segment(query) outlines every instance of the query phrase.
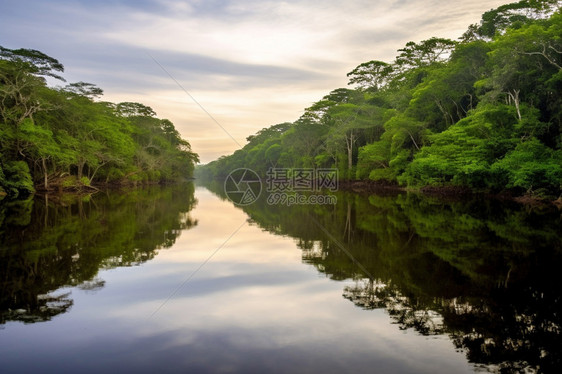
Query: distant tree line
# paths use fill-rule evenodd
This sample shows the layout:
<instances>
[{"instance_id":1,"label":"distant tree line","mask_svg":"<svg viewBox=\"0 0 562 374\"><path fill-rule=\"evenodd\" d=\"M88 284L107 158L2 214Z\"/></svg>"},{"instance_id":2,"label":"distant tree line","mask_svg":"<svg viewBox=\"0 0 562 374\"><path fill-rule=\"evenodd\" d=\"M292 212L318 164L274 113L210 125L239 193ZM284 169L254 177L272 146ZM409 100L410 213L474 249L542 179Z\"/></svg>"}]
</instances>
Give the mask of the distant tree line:
<instances>
[{"instance_id":1,"label":"distant tree line","mask_svg":"<svg viewBox=\"0 0 562 374\"><path fill-rule=\"evenodd\" d=\"M420 42L409 42L401 49L393 62L373 60L361 64L348 74L350 88L335 89L308 108L296 122L279 124L266 128L247 138L248 142L242 149L199 168L196 173L203 178L222 178L237 167L248 167L264 175L269 167L338 167L340 178L351 180L370 180L413 187L430 186L451 186L497 192L507 190L539 196L560 196L562 189L562 17L559 1L525 0L502 6L484 13L479 24L472 24L458 41L434 37Z\"/></svg>"},{"instance_id":2,"label":"distant tree line","mask_svg":"<svg viewBox=\"0 0 562 374\"><path fill-rule=\"evenodd\" d=\"M0 193L15 196L38 190L91 188L101 184L130 184L163 182L192 177L194 165L198 160L197 154L192 151L189 142L183 139L170 120L156 118L156 113L149 107L135 102L111 103L98 100L104 91L92 84L83 82L72 83L62 87L48 87L46 78L50 77L63 82L63 65L55 59L37 50L25 49L9 49L0 46Z\"/></svg>"}]
</instances>

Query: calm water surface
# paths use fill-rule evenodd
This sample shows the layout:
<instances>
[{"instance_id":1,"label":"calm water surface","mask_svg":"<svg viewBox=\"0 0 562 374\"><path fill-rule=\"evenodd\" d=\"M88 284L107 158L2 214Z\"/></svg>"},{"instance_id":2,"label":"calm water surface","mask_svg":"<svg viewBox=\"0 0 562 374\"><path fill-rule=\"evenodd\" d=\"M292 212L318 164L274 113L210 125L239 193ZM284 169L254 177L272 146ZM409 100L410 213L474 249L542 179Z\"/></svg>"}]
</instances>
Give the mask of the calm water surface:
<instances>
[{"instance_id":1,"label":"calm water surface","mask_svg":"<svg viewBox=\"0 0 562 374\"><path fill-rule=\"evenodd\" d=\"M407 373L456 373L480 371L523 371L556 372L561 369L560 290L555 284L559 279L562 262L561 215L555 208L530 209L512 204L489 201L450 202L413 195L367 196L339 193L337 206L269 206L263 199L242 209L233 205L219 189L188 186L169 188L154 188L126 193L98 194L88 198L44 198L3 204L0 208L0 372L156 372Z\"/></svg>"}]
</instances>

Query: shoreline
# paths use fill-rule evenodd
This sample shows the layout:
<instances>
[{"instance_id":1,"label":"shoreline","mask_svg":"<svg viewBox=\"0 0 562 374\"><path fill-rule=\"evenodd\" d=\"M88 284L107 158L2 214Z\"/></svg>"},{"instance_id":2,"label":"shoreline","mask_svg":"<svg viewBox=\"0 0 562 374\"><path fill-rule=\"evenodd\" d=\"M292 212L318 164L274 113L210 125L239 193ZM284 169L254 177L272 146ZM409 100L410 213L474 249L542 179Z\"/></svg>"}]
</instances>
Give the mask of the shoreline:
<instances>
[{"instance_id":1,"label":"shoreline","mask_svg":"<svg viewBox=\"0 0 562 374\"><path fill-rule=\"evenodd\" d=\"M532 207L553 206L562 211L562 198L553 199L543 198L527 195L514 195L511 191L506 191L499 193L492 193L484 191L473 190L467 187L447 186L426 186L418 188L410 188L401 186L396 183L367 180L345 180L337 182L339 191L351 192L361 194L377 194L418 193L426 196L449 200L465 199L472 198L482 198L516 202L520 204ZM46 196L58 196L66 194L71 195L84 195L93 194L106 191L115 191L156 186L167 186L179 184L187 182L196 182L196 177L178 181L156 182L128 183L105 183L92 185L61 187L60 185L55 188L44 189L37 185L35 192L28 195ZM7 194L0 192L0 201L10 197Z\"/></svg>"},{"instance_id":2,"label":"shoreline","mask_svg":"<svg viewBox=\"0 0 562 374\"><path fill-rule=\"evenodd\" d=\"M20 193L17 197L11 196L3 191L0 191L0 201L7 200L22 200L22 196L28 198L31 196L46 196L59 197L63 195L89 195L111 191L124 191L139 188L145 188L157 186L171 186L195 181L195 178L181 180L160 182L125 183L105 183L89 185L76 185L64 187L60 185L52 185L52 187L45 189L42 185L34 186L35 191L22 194Z\"/></svg>"},{"instance_id":3,"label":"shoreline","mask_svg":"<svg viewBox=\"0 0 562 374\"><path fill-rule=\"evenodd\" d=\"M562 210L562 198L554 199L543 198L527 195L515 195L509 191L498 193L493 193L474 190L466 187L446 186L426 186L418 188L410 188L399 185L395 183L365 180L347 180L345 181L339 181L339 190L358 193L390 193L409 192L420 193L424 195L448 199L462 199L480 197L491 199L513 201L523 205L536 206L552 205Z\"/></svg>"}]
</instances>

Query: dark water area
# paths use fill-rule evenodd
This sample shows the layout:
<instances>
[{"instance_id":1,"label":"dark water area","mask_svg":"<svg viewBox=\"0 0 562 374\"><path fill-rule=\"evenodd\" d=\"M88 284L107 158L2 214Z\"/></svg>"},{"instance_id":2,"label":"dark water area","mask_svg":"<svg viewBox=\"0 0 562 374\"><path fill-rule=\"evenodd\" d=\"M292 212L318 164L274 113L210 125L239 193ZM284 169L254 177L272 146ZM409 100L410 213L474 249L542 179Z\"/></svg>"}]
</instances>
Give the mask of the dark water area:
<instances>
[{"instance_id":1,"label":"dark water area","mask_svg":"<svg viewBox=\"0 0 562 374\"><path fill-rule=\"evenodd\" d=\"M262 195L258 201L240 208L227 199L221 184L199 187L189 184L82 196L41 196L30 200L0 203L0 372L30 372L305 372L455 373L460 372L561 372L561 325L562 213L554 207L530 207L510 202L487 199L450 200L401 192L371 195L338 192L325 204L278 204Z\"/></svg>"}]
</instances>

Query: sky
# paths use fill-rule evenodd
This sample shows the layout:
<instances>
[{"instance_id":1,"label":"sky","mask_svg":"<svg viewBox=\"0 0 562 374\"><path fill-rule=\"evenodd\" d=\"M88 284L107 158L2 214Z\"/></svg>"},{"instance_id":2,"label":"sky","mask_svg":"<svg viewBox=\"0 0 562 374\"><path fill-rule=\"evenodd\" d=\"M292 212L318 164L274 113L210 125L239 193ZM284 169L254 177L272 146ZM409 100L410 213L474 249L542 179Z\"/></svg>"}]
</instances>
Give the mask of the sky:
<instances>
[{"instance_id":1,"label":"sky","mask_svg":"<svg viewBox=\"0 0 562 374\"><path fill-rule=\"evenodd\" d=\"M363 62L372 60L393 61L397 50L410 41L420 42L433 36L456 39L473 23L478 23L481 13L511 1L507 0L291 0L287 1L251 0L183 0L114 0L0 0L0 45L7 48L34 48L57 59L65 66L64 76L68 83L82 81L95 84L104 90L103 100L112 102L135 101L152 107L159 117L171 120L183 137L189 141L203 164L233 152L246 143L246 137L270 125L297 120L306 108L334 89L347 86L347 73Z\"/></svg>"}]
</instances>

